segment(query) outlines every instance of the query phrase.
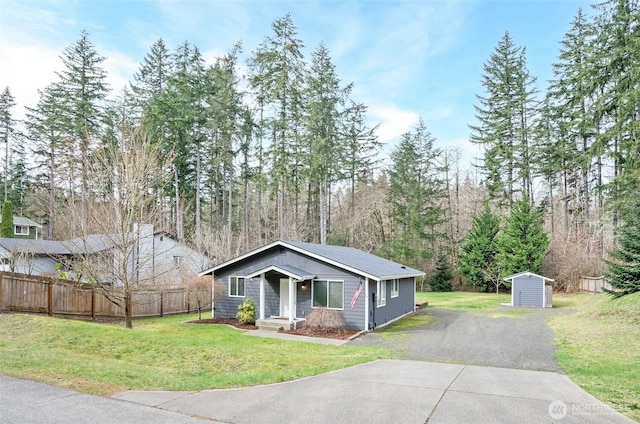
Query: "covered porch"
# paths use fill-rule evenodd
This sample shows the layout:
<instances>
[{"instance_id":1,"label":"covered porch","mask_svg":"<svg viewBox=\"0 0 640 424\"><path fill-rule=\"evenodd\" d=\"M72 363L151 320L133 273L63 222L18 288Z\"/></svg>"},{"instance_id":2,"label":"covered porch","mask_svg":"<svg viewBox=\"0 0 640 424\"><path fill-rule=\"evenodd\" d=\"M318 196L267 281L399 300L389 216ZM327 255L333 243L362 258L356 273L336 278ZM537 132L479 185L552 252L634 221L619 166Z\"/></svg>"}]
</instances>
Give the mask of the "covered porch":
<instances>
[{"instance_id":1,"label":"covered porch","mask_svg":"<svg viewBox=\"0 0 640 424\"><path fill-rule=\"evenodd\" d=\"M314 274L289 265L270 265L247 274L246 278L259 281L259 295L256 325L261 329L269 329L275 331L282 329L291 329L300 328L311 309L311 284L315 276Z\"/></svg>"}]
</instances>

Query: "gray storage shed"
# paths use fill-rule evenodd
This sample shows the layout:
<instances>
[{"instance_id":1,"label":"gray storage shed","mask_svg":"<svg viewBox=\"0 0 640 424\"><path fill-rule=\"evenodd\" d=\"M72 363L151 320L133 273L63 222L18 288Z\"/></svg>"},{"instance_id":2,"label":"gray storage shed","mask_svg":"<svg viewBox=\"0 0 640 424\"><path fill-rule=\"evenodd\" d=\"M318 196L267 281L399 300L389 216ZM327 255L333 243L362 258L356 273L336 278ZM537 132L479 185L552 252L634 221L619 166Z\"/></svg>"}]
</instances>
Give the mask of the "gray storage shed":
<instances>
[{"instance_id":1,"label":"gray storage shed","mask_svg":"<svg viewBox=\"0 0 640 424\"><path fill-rule=\"evenodd\" d=\"M526 271L506 277L503 280L511 282L511 306L552 307L552 286L546 284L555 280Z\"/></svg>"}]
</instances>

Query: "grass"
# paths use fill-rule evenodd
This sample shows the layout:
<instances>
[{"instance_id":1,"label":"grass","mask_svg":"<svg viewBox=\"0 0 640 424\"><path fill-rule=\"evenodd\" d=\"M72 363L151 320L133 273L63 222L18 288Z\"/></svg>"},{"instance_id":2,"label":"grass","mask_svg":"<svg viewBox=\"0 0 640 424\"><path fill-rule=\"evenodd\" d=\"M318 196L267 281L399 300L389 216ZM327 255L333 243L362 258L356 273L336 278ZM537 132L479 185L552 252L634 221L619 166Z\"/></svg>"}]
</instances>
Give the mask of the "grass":
<instances>
[{"instance_id":1,"label":"grass","mask_svg":"<svg viewBox=\"0 0 640 424\"><path fill-rule=\"evenodd\" d=\"M468 311L493 318L505 317L510 318L521 317L530 313L530 310L519 308L507 308L501 307L501 303L511 303L511 298L510 294L503 294L472 292L417 292L417 301L428 301L429 307L437 307L455 309Z\"/></svg>"},{"instance_id":2,"label":"grass","mask_svg":"<svg viewBox=\"0 0 640 424\"><path fill-rule=\"evenodd\" d=\"M0 374L8 375L62 386L90 394L109 395L127 390L197 390L246 386L279 382L322 373L391 356L388 350L378 348L334 346L243 336L239 330L227 326L182 324L187 320L196 319L198 315L183 315L154 319L135 320L133 329L126 329L120 325L95 323L37 315L15 314L0 314Z\"/></svg>"},{"instance_id":3,"label":"grass","mask_svg":"<svg viewBox=\"0 0 640 424\"><path fill-rule=\"evenodd\" d=\"M501 303L511 303L511 296L508 294L482 293L476 292L418 292L416 295L418 301L428 301L429 307L437 307L467 310L483 310L499 308Z\"/></svg>"},{"instance_id":4,"label":"grass","mask_svg":"<svg viewBox=\"0 0 640 424\"><path fill-rule=\"evenodd\" d=\"M550 322L550 326L556 333L556 343L558 347L557 360L567 375L585 390L614 409L640 422L640 292L617 299L613 299L606 295L584 295L562 298L579 312L573 314L556 316Z\"/></svg>"}]
</instances>

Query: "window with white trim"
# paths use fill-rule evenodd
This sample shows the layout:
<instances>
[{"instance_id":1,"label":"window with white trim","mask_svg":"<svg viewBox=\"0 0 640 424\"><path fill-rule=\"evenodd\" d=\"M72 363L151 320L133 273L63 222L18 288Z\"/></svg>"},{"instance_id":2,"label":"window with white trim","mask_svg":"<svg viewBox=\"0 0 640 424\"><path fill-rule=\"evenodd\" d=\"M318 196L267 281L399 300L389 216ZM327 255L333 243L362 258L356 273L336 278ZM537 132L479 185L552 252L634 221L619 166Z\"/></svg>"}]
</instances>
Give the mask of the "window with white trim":
<instances>
[{"instance_id":1,"label":"window with white trim","mask_svg":"<svg viewBox=\"0 0 640 424\"><path fill-rule=\"evenodd\" d=\"M387 280L380 280L377 284L377 307L381 307L386 305L386 286Z\"/></svg>"},{"instance_id":2,"label":"window with white trim","mask_svg":"<svg viewBox=\"0 0 640 424\"><path fill-rule=\"evenodd\" d=\"M245 277L229 276L229 297L245 297Z\"/></svg>"},{"instance_id":3,"label":"window with white trim","mask_svg":"<svg viewBox=\"0 0 640 424\"><path fill-rule=\"evenodd\" d=\"M14 228L14 234L17 235L29 236L30 232L30 230L29 226L15 225Z\"/></svg>"},{"instance_id":4,"label":"window with white trim","mask_svg":"<svg viewBox=\"0 0 640 424\"><path fill-rule=\"evenodd\" d=\"M326 280L313 280L312 285L312 291L313 307L325 307L331 309L344 309L344 281Z\"/></svg>"},{"instance_id":5,"label":"window with white trim","mask_svg":"<svg viewBox=\"0 0 640 424\"><path fill-rule=\"evenodd\" d=\"M395 279L391 280L392 285L391 292L391 298L394 298L399 296L399 279Z\"/></svg>"}]
</instances>

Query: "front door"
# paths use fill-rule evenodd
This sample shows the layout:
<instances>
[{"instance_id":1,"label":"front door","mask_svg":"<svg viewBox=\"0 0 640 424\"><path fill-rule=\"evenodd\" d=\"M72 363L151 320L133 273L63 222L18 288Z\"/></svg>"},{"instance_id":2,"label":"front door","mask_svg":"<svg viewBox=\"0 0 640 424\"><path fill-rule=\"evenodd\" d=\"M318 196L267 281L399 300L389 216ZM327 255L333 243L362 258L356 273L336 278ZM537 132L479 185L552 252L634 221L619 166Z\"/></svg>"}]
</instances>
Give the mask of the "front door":
<instances>
[{"instance_id":1,"label":"front door","mask_svg":"<svg viewBox=\"0 0 640 424\"><path fill-rule=\"evenodd\" d=\"M289 278L281 278L280 281L280 317L290 317L289 302L289 295L290 297L289 288Z\"/></svg>"}]
</instances>

